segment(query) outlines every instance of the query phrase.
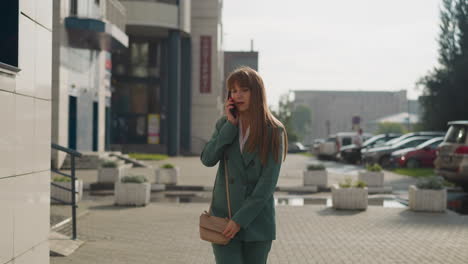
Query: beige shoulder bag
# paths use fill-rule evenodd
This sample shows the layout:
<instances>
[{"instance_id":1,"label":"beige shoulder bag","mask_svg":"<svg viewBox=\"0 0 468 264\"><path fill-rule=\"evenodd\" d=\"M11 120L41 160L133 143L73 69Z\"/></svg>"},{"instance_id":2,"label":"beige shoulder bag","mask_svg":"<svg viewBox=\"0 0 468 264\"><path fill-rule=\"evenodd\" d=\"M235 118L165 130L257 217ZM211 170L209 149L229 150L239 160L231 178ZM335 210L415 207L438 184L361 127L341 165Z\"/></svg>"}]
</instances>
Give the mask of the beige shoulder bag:
<instances>
[{"instance_id":1,"label":"beige shoulder bag","mask_svg":"<svg viewBox=\"0 0 468 264\"><path fill-rule=\"evenodd\" d=\"M201 214L199 221L199 230L201 239L216 244L225 245L229 243L231 239L224 236L222 233L225 229L229 221L232 217L231 212L230 197L229 190L228 175L227 162L225 157L224 160L224 165L227 201L229 218L224 218L213 216L211 214L212 200L210 204L209 212L205 212ZM214 189L216 186L216 179L213 189L212 201L214 197Z\"/></svg>"}]
</instances>

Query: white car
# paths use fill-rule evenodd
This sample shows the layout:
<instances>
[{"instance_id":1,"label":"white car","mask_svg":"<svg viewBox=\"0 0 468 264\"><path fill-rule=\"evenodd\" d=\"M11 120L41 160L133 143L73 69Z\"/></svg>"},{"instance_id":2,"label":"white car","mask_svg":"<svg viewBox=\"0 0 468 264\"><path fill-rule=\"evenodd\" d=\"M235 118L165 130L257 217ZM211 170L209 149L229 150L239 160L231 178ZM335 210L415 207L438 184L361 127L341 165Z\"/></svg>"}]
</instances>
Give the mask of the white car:
<instances>
[{"instance_id":1,"label":"white car","mask_svg":"<svg viewBox=\"0 0 468 264\"><path fill-rule=\"evenodd\" d=\"M339 153L341 147L353 144L353 139L357 136L357 132L342 132L335 134L331 135L327 138L325 142L321 143L318 148L317 158L321 159L328 158L334 159L337 158L337 154ZM363 142L373 135L366 133L361 134L363 138Z\"/></svg>"}]
</instances>

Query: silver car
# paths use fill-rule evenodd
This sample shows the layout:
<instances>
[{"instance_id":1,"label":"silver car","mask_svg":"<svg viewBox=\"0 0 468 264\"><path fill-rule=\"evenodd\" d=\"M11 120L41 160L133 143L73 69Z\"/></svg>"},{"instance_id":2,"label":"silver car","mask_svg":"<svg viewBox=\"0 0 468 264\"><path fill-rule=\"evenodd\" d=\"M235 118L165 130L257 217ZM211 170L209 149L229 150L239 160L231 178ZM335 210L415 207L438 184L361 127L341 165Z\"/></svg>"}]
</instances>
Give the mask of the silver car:
<instances>
[{"instance_id":1,"label":"silver car","mask_svg":"<svg viewBox=\"0 0 468 264\"><path fill-rule=\"evenodd\" d=\"M391 154L395 151L407 148L415 147L424 142L434 137L430 136L414 136L398 142L392 145L385 145L381 147L372 148L362 153L362 156L364 163L369 164L375 163L379 163L382 167L386 168L390 167L391 163Z\"/></svg>"},{"instance_id":2,"label":"silver car","mask_svg":"<svg viewBox=\"0 0 468 264\"><path fill-rule=\"evenodd\" d=\"M468 136L467 138L468 130L468 121L453 121L448 123L449 127L443 142L439 146L437 150L437 157L434 163L436 174L442 176L447 180L461 186L466 191L468 191Z\"/></svg>"}]
</instances>

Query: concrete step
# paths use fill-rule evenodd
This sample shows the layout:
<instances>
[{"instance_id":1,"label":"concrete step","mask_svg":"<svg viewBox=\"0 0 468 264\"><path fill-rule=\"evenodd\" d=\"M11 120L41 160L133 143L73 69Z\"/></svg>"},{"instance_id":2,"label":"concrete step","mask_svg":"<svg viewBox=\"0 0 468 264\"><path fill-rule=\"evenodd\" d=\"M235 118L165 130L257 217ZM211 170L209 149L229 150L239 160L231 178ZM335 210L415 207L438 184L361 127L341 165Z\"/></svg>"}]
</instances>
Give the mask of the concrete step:
<instances>
[{"instance_id":1,"label":"concrete step","mask_svg":"<svg viewBox=\"0 0 468 264\"><path fill-rule=\"evenodd\" d=\"M73 240L69 237L60 233L53 231L52 230L49 234L49 238L50 254L52 256L61 256L65 257L70 255L82 245L84 244L84 241L77 239L78 240Z\"/></svg>"},{"instance_id":2,"label":"concrete step","mask_svg":"<svg viewBox=\"0 0 468 264\"><path fill-rule=\"evenodd\" d=\"M125 162L133 164L134 167L143 167L147 168L151 166L149 166L143 162L139 161L135 159L130 158L128 155L124 155L116 153L110 153L111 158L112 157L115 157L119 159L124 160Z\"/></svg>"}]
</instances>

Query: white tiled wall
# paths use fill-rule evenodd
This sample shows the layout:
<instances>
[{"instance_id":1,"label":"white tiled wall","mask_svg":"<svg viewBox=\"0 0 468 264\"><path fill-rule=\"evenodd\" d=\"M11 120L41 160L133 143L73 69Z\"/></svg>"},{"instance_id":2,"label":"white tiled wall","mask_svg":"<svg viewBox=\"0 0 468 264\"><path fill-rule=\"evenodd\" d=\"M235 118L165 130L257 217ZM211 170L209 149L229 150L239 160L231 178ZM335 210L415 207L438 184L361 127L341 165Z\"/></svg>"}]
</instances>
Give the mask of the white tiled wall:
<instances>
[{"instance_id":1,"label":"white tiled wall","mask_svg":"<svg viewBox=\"0 0 468 264\"><path fill-rule=\"evenodd\" d=\"M13 189L17 191L15 193L14 222L14 252L15 256L22 254L44 241L48 238L50 219L50 172L42 172L25 175L13 178Z\"/></svg>"},{"instance_id":2,"label":"white tiled wall","mask_svg":"<svg viewBox=\"0 0 468 264\"><path fill-rule=\"evenodd\" d=\"M46 170L50 168L51 146L50 147L51 135L51 101L48 101L40 99L34 99L34 134L33 138L34 154L33 161L34 159L34 164L33 171L42 171Z\"/></svg>"},{"instance_id":3,"label":"white tiled wall","mask_svg":"<svg viewBox=\"0 0 468 264\"><path fill-rule=\"evenodd\" d=\"M3 127L8 129L0 129L0 149L3 151L0 151L0 179L4 177L15 175L16 171L16 122L15 115L7 114L12 112L15 108L15 95L9 92L5 92L0 90L0 123ZM0 78L1 79L7 79L5 78Z\"/></svg>"},{"instance_id":4,"label":"white tiled wall","mask_svg":"<svg viewBox=\"0 0 468 264\"><path fill-rule=\"evenodd\" d=\"M48 264L50 262L49 251L49 243L50 242L46 241L32 248L28 251L22 255L17 257L14 261L14 264L23 264L42 263L46 263Z\"/></svg>"},{"instance_id":5,"label":"white tiled wall","mask_svg":"<svg viewBox=\"0 0 468 264\"><path fill-rule=\"evenodd\" d=\"M16 151L15 150L16 156L16 175L19 175L27 173L32 173L34 165L33 145L34 129L34 98L32 97L20 95L15 95L15 129L16 129L15 133L16 141L15 145Z\"/></svg>"},{"instance_id":6,"label":"white tiled wall","mask_svg":"<svg viewBox=\"0 0 468 264\"><path fill-rule=\"evenodd\" d=\"M51 86L52 82L51 78L52 74L52 32L40 26L36 26L36 30L35 31L36 35L35 52L35 73L34 77L35 81L35 97L51 100Z\"/></svg>"},{"instance_id":7,"label":"white tiled wall","mask_svg":"<svg viewBox=\"0 0 468 264\"><path fill-rule=\"evenodd\" d=\"M13 178L4 178L0 180L0 207L2 210L2 214L0 218L0 263L4 263L9 260L13 258L14 251L13 248L14 244L12 242L14 238L14 214L13 207L14 209L13 189Z\"/></svg>"},{"instance_id":8,"label":"white tiled wall","mask_svg":"<svg viewBox=\"0 0 468 264\"><path fill-rule=\"evenodd\" d=\"M23 13L33 19L37 18L36 17L36 2L39 3L39 1L35 0L21 0L19 1L20 7L20 12ZM42 3L43 0L41 0Z\"/></svg>"},{"instance_id":9,"label":"white tiled wall","mask_svg":"<svg viewBox=\"0 0 468 264\"><path fill-rule=\"evenodd\" d=\"M44 27L50 30L52 30L52 1L54 0L44 0L36 1L38 0L32 0L41 4L36 4L36 21Z\"/></svg>"},{"instance_id":10,"label":"white tiled wall","mask_svg":"<svg viewBox=\"0 0 468 264\"><path fill-rule=\"evenodd\" d=\"M19 22L19 45L18 54L19 68L22 70L17 74L16 93L30 96L34 96L35 70L36 66L35 62L36 54L36 50L35 46L36 40L36 23L24 15L20 15Z\"/></svg>"},{"instance_id":11,"label":"white tiled wall","mask_svg":"<svg viewBox=\"0 0 468 264\"><path fill-rule=\"evenodd\" d=\"M31 264L49 264L49 249L48 236L50 227L50 160L51 114L51 59L52 37L51 33L52 23L52 0L20 0L18 62L20 72L14 75L10 73L0 74L0 147L0 217L0 263Z\"/></svg>"}]
</instances>

